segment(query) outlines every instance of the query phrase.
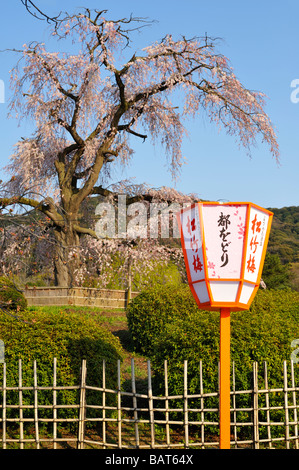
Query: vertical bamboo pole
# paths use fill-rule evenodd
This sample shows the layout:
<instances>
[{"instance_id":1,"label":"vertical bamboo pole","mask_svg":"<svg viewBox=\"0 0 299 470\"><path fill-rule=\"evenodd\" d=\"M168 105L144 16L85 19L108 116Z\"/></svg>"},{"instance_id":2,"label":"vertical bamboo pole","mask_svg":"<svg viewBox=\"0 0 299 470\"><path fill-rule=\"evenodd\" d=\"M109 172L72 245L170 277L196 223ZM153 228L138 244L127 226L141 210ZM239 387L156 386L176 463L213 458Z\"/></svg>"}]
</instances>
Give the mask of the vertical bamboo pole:
<instances>
[{"instance_id":1,"label":"vertical bamboo pole","mask_svg":"<svg viewBox=\"0 0 299 470\"><path fill-rule=\"evenodd\" d=\"M184 360L184 409L184 424L185 444L185 448L189 448L189 437L188 418L188 393L187 374L187 360Z\"/></svg>"},{"instance_id":2,"label":"vertical bamboo pole","mask_svg":"<svg viewBox=\"0 0 299 470\"><path fill-rule=\"evenodd\" d=\"M84 449L84 439L85 419L85 413L86 391L86 377L87 371L86 364L86 360L82 360L81 373L80 393L79 414L78 438L78 449Z\"/></svg>"},{"instance_id":3,"label":"vertical bamboo pole","mask_svg":"<svg viewBox=\"0 0 299 470\"><path fill-rule=\"evenodd\" d=\"M23 421L23 404L22 385L22 361L23 360L19 359L19 404L20 408L19 412L20 422L20 449L23 449L24 447L23 438L24 440L24 435L23 428L24 430Z\"/></svg>"},{"instance_id":4,"label":"vertical bamboo pole","mask_svg":"<svg viewBox=\"0 0 299 470\"><path fill-rule=\"evenodd\" d=\"M134 358L131 358L131 367L132 387L133 400L134 418L134 424L135 434L136 448L139 448L140 443L139 440L138 415L137 408L136 385L135 376L135 369Z\"/></svg>"},{"instance_id":5,"label":"vertical bamboo pole","mask_svg":"<svg viewBox=\"0 0 299 470\"><path fill-rule=\"evenodd\" d=\"M270 410L269 390L268 383L268 374L267 363L265 360L264 365L264 376L266 395L265 393L266 407L267 427L267 432L269 444L269 448L272 448L271 429Z\"/></svg>"},{"instance_id":6,"label":"vertical bamboo pole","mask_svg":"<svg viewBox=\"0 0 299 470\"><path fill-rule=\"evenodd\" d=\"M291 359L291 382L292 392L294 412L293 413L293 420L295 424L294 431L296 436L298 437L298 424L297 413L296 394L295 382L294 371L294 363ZM299 438L295 439L295 448L298 449L298 443L299 445L298 439Z\"/></svg>"},{"instance_id":7,"label":"vertical bamboo pole","mask_svg":"<svg viewBox=\"0 0 299 470\"><path fill-rule=\"evenodd\" d=\"M230 449L230 308L221 308L220 311L220 449Z\"/></svg>"},{"instance_id":8,"label":"vertical bamboo pole","mask_svg":"<svg viewBox=\"0 0 299 470\"><path fill-rule=\"evenodd\" d=\"M121 425L122 427L121 416L121 364L119 359L117 362L117 373L118 381L117 400L117 411L118 431L118 446L121 450L122 446L122 432Z\"/></svg>"},{"instance_id":9,"label":"vertical bamboo pole","mask_svg":"<svg viewBox=\"0 0 299 470\"><path fill-rule=\"evenodd\" d=\"M57 449L57 441L56 443L57 435L57 392L56 388L57 384L57 360L55 356L53 363L53 445L54 449Z\"/></svg>"},{"instance_id":10,"label":"vertical bamboo pole","mask_svg":"<svg viewBox=\"0 0 299 470\"><path fill-rule=\"evenodd\" d=\"M106 449L106 390L106 364L105 360L103 360L103 364L102 383L103 390L102 397L102 428L103 444L103 448Z\"/></svg>"},{"instance_id":11,"label":"vertical bamboo pole","mask_svg":"<svg viewBox=\"0 0 299 470\"><path fill-rule=\"evenodd\" d=\"M35 359L34 361L34 419L35 425L36 443L37 449L40 449L39 432L38 412L38 398L37 379L37 364Z\"/></svg>"},{"instance_id":12,"label":"vertical bamboo pole","mask_svg":"<svg viewBox=\"0 0 299 470\"><path fill-rule=\"evenodd\" d=\"M150 424L151 440L151 448L154 449L155 447L155 432L154 421L153 400L152 386L151 375L151 365L149 360L147 361L148 381L148 390L149 410L149 420Z\"/></svg>"},{"instance_id":13,"label":"vertical bamboo pole","mask_svg":"<svg viewBox=\"0 0 299 470\"><path fill-rule=\"evenodd\" d=\"M167 448L170 448L170 436L169 417L169 409L168 390L168 373L167 360L164 360L164 367L165 387L165 414L166 430L166 434Z\"/></svg>"},{"instance_id":14,"label":"vertical bamboo pole","mask_svg":"<svg viewBox=\"0 0 299 470\"><path fill-rule=\"evenodd\" d=\"M202 448L206 448L204 446L204 410L203 385L202 363L202 360L200 360L200 394L201 398L200 400L201 418L201 440Z\"/></svg>"},{"instance_id":15,"label":"vertical bamboo pole","mask_svg":"<svg viewBox=\"0 0 299 470\"><path fill-rule=\"evenodd\" d=\"M3 394L2 413L2 448L6 450L6 398L7 398L6 394L7 390L6 371L6 364L4 361L3 366Z\"/></svg>"},{"instance_id":16,"label":"vertical bamboo pole","mask_svg":"<svg viewBox=\"0 0 299 470\"><path fill-rule=\"evenodd\" d=\"M289 414L288 393L288 386L287 367L287 363L285 360L283 363L283 369L284 389L284 397L285 417L285 432L286 448L289 449L290 447L290 439L289 418Z\"/></svg>"},{"instance_id":17,"label":"vertical bamboo pole","mask_svg":"<svg viewBox=\"0 0 299 470\"><path fill-rule=\"evenodd\" d=\"M259 449L259 417L258 396L258 363L254 361L253 366L253 443L254 449Z\"/></svg>"}]
</instances>

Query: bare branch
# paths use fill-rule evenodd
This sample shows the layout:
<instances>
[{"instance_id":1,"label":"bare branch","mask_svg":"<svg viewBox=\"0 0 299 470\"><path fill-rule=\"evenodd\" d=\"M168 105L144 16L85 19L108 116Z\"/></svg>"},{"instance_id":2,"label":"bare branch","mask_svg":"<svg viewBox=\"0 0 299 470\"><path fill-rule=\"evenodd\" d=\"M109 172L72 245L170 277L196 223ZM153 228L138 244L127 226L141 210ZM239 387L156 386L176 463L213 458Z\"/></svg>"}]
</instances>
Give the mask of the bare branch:
<instances>
[{"instance_id":1,"label":"bare branch","mask_svg":"<svg viewBox=\"0 0 299 470\"><path fill-rule=\"evenodd\" d=\"M35 200L31 198L27 198L22 196L18 197L3 198L0 198L0 211L8 206L19 204L31 207L38 210L43 213L47 216L58 226L63 227L64 223L63 217L57 212L55 205L51 199L52 198L47 198L40 202Z\"/></svg>"},{"instance_id":2,"label":"bare branch","mask_svg":"<svg viewBox=\"0 0 299 470\"><path fill-rule=\"evenodd\" d=\"M29 13L36 18L40 20L45 20L49 23L53 23L56 25L61 21L63 20L58 18L62 15L61 11L57 16L51 17L50 17L45 13L39 9L33 1L29 0L21 0L22 3L26 8Z\"/></svg>"},{"instance_id":3,"label":"bare branch","mask_svg":"<svg viewBox=\"0 0 299 470\"><path fill-rule=\"evenodd\" d=\"M129 125L119 125L117 129L120 131L124 130L129 133L133 135L142 138L144 142L145 140L148 136L143 134L141 134L137 132L130 129L130 125L132 124L127 124Z\"/></svg>"},{"instance_id":4,"label":"bare branch","mask_svg":"<svg viewBox=\"0 0 299 470\"><path fill-rule=\"evenodd\" d=\"M74 224L73 227L76 232L80 234L87 234L91 236L96 239L100 239L99 238L94 230L88 228L82 227L76 224Z\"/></svg>"}]
</instances>

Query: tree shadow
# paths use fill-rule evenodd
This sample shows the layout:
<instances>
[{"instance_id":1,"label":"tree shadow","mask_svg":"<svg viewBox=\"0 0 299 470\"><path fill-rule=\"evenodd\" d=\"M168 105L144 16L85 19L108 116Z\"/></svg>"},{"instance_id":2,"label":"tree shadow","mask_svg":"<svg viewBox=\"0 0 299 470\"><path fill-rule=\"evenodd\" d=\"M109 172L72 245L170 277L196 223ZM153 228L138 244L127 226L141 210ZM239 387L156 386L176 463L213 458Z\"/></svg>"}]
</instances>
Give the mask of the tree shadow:
<instances>
[{"instance_id":1,"label":"tree shadow","mask_svg":"<svg viewBox=\"0 0 299 470\"><path fill-rule=\"evenodd\" d=\"M118 329L120 330L113 331L112 334L117 337L118 337L122 346L127 352L132 353L136 350L135 349L131 334L129 330L125 329Z\"/></svg>"}]
</instances>

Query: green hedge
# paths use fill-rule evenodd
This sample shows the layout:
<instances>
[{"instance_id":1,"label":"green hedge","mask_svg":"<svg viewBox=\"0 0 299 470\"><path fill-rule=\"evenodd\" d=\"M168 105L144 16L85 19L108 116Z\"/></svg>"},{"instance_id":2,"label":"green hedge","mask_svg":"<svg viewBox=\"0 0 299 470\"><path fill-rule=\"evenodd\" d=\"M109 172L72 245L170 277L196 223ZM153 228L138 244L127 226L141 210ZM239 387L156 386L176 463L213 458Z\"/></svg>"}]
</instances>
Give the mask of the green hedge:
<instances>
[{"instance_id":1,"label":"green hedge","mask_svg":"<svg viewBox=\"0 0 299 470\"><path fill-rule=\"evenodd\" d=\"M33 361L37 360L37 379L38 385L47 386L53 386L53 360L57 358L57 386L63 386L80 385L80 370L83 358L87 363L87 384L102 387L102 361L106 359L106 387L115 389L117 385L117 360L123 358L123 350L118 339L108 331L98 325L96 321L90 317L69 312L65 309L56 310L48 308L32 308L19 314L15 318L8 314L0 314L0 338L4 343L8 386L18 386L18 375L19 359L22 359L23 381L23 386L33 386ZM58 404L71 404L78 403L78 391L65 391L57 391ZM53 392L39 392L39 403L48 404L53 404ZM87 391L88 401L92 404L101 404L101 393ZM57 417L73 417L78 415L78 410L66 410L60 409ZM18 403L18 392L8 392L7 401ZM24 403L33 403L33 392L23 392ZM54 411L41 410L39 415L50 416ZM33 411L24 412L31 416ZM2 384L2 366L0 379Z\"/></svg>"},{"instance_id":2,"label":"green hedge","mask_svg":"<svg viewBox=\"0 0 299 470\"><path fill-rule=\"evenodd\" d=\"M181 319L190 318L193 312L198 310L195 302L188 286L182 284L177 286L160 286L145 291L140 294L131 301L127 310L127 315L128 325L134 344L136 350L147 355L151 355L155 348L154 344L157 338L162 336L170 323L177 319Z\"/></svg>"},{"instance_id":3,"label":"green hedge","mask_svg":"<svg viewBox=\"0 0 299 470\"><path fill-rule=\"evenodd\" d=\"M174 287L173 286L145 291L132 300L127 310L128 325L136 350L141 352L152 358L162 355L167 358L194 359L206 361L210 359L215 360L219 357L219 313L199 310L193 298L188 286ZM299 293L291 290L267 290L258 292L249 310L244 312L231 312L231 359L240 365L250 367L253 361L267 361L270 367L285 360L289 360L291 353L291 341L299 337Z\"/></svg>"},{"instance_id":4,"label":"green hedge","mask_svg":"<svg viewBox=\"0 0 299 470\"><path fill-rule=\"evenodd\" d=\"M200 385L199 364L202 359L203 377L203 388L205 393L218 391L219 331L219 312L199 311L187 285L181 288L148 291L135 298L131 303L127 312L130 331L137 350L141 351L151 359L155 380L156 393L164 393L164 360L168 360L169 393L175 395L183 393L183 361L188 360L188 392L192 394L199 393ZM235 362L236 390L250 390L252 386L252 363L256 360L259 364L261 385L263 364L267 360L270 386L282 387L283 360L290 360L292 340L299 338L299 293L294 291L268 290L270 291L259 291L249 311L231 313L231 360ZM251 406L247 396L239 397L239 405ZM218 398L210 401L209 406L218 407ZM296 367L297 381L299 378L298 366Z\"/></svg>"}]
</instances>

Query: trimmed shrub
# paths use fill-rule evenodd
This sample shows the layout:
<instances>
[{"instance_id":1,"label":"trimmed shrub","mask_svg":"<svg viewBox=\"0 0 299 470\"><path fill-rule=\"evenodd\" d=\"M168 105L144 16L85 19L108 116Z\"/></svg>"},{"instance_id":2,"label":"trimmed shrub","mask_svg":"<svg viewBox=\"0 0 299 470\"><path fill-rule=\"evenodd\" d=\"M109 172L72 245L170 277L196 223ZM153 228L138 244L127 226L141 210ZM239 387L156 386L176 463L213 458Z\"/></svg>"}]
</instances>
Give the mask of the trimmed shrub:
<instances>
[{"instance_id":1,"label":"trimmed shrub","mask_svg":"<svg viewBox=\"0 0 299 470\"><path fill-rule=\"evenodd\" d=\"M154 375L155 393L164 393L164 360L168 360L168 386L170 395L183 394L183 361L188 360L188 393L193 394L199 393L200 387L199 366L202 359L203 377L203 389L205 393L218 391L218 372L220 332L219 323L219 313L198 310L187 285L186 290L170 289L159 292L155 290L136 297L128 309L129 326L137 348L141 349L151 359ZM269 387L282 387L283 360L290 360L292 340L299 338L299 293L294 291L259 291L249 311L231 313L231 361L235 362L236 390L252 390L252 363L256 361L259 365L261 385L263 383L263 361L267 362L269 375L268 380ZM252 403L247 403L248 396L238 397L239 406L250 407ZM218 397L209 400L209 407L218 407ZM190 408L196 408L196 403L190 404ZM297 367L296 372L298 381L299 372Z\"/></svg>"},{"instance_id":2,"label":"trimmed shrub","mask_svg":"<svg viewBox=\"0 0 299 470\"><path fill-rule=\"evenodd\" d=\"M8 314L0 314L0 337L3 341L5 346L5 361L7 365L7 386L17 386L19 374L19 359L22 359L22 366L23 386L33 386L33 360L37 361L37 385L48 386L53 386L53 360L57 358L57 386L78 386L80 382L80 371L82 360L86 358L87 370L87 384L102 387L102 368L103 358L106 362L106 387L115 389L117 385L117 360L123 358L123 350L119 341L113 334L99 326L94 319L64 310L54 312L50 309L33 308L18 314L16 319ZM71 404L78 403L78 390L64 390L56 392L58 404ZM39 404L53 404L53 391L41 391L39 395ZM87 401L92 404L101 405L101 393L94 391L87 391ZM78 415L78 409L58 409L58 418L72 418ZM33 404L33 391L23 391L23 403ZM18 404L18 398L17 392L8 392L7 402ZM39 410L39 416L51 416L53 410ZM25 410L24 413L32 417L33 410Z\"/></svg>"},{"instance_id":3,"label":"trimmed shrub","mask_svg":"<svg viewBox=\"0 0 299 470\"><path fill-rule=\"evenodd\" d=\"M0 305L2 302L4 309L13 310L20 310L22 311L26 309L27 305L27 301L23 293L18 290L17 289L14 284L8 277L2 276L0 279Z\"/></svg>"},{"instance_id":4,"label":"trimmed shrub","mask_svg":"<svg viewBox=\"0 0 299 470\"><path fill-rule=\"evenodd\" d=\"M136 350L146 355L153 353L154 344L155 340L163 335L168 324L178 319L190 318L192 312L198 311L195 301L190 293L189 287L183 284L176 286L160 286L153 289L146 290L130 301L127 311L127 315L128 325Z\"/></svg>"}]
</instances>

